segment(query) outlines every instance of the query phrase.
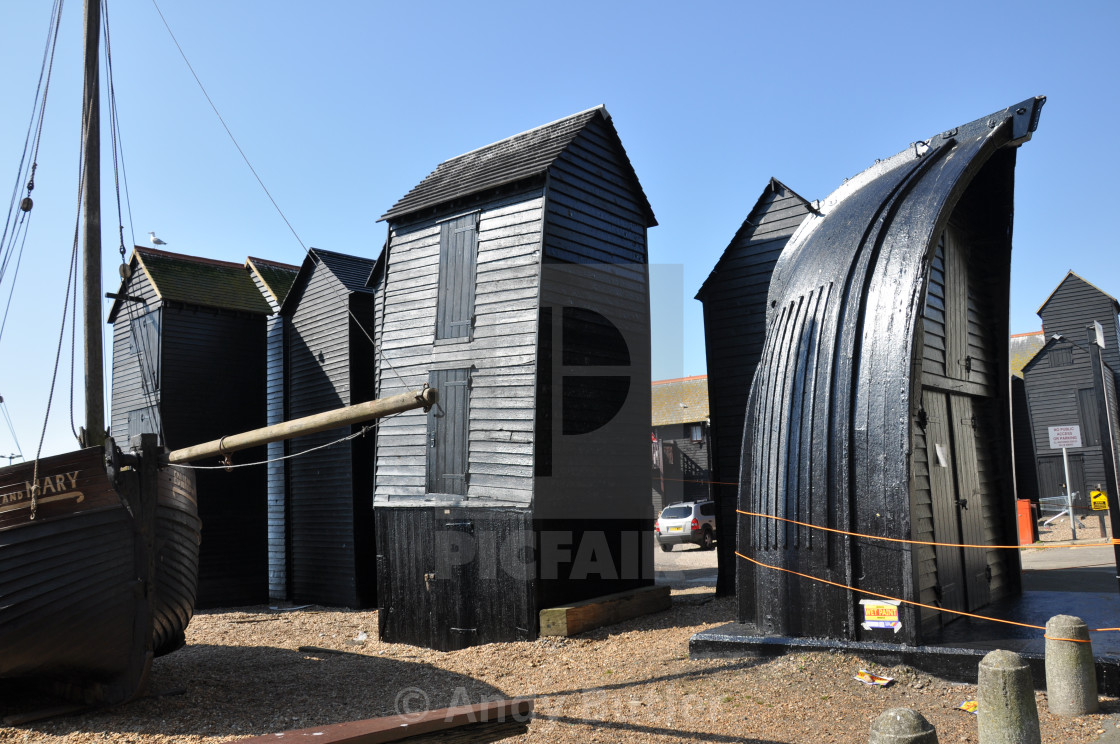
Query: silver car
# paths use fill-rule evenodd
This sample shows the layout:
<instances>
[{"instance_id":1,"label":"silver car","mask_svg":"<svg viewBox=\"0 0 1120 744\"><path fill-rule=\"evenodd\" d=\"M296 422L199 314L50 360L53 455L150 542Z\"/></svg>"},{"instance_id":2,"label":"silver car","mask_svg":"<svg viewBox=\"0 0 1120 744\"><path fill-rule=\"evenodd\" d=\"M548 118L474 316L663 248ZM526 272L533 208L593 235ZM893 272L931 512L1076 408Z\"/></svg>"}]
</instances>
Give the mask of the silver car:
<instances>
[{"instance_id":1,"label":"silver car","mask_svg":"<svg viewBox=\"0 0 1120 744\"><path fill-rule=\"evenodd\" d=\"M672 550L674 545L687 543L699 545L706 550L713 548L716 528L714 500L701 501L676 503L664 508L655 523L655 532L658 543L663 551L668 552Z\"/></svg>"}]
</instances>

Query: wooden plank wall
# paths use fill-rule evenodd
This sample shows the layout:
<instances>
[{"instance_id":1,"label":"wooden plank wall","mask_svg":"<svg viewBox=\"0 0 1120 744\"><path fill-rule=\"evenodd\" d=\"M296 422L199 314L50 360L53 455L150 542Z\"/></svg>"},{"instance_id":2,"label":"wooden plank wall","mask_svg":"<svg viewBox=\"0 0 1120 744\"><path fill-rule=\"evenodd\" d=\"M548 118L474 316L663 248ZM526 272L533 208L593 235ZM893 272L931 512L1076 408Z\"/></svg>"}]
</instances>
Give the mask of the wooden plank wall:
<instances>
[{"instance_id":1,"label":"wooden plank wall","mask_svg":"<svg viewBox=\"0 0 1120 744\"><path fill-rule=\"evenodd\" d=\"M287 600L287 582L285 474L285 461L279 460L285 453L285 443L281 441L266 445L267 456L270 461L267 466L267 495L269 598L275 600ZM279 306L257 272L250 271L254 284L268 302L274 314L266 319L266 424L271 425L285 421L284 394L284 338L285 320L278 314Z\"/></svg>"},{"instance_id":2,"label":"wooden plank wall","mask_svg":"<svg viewBox=\"0 0 1120 744\"><path fill-rule=\"evenodd\" d=\"M146 304L131 302L122 302L113 323L113 354L110 432L118 441L118 445L126 449L128 442L128 413L138 411L160 404L160 391L145 392L140 365L140 357L130 351L130 321L146 313L157 310L163 305L146 273L137 267L123 292L130 295L144 298Z\"/></svg>"},{"instance_id":3,"label":"wooden plank wall","mask_svg":"<svg viewBox=\"0 0 1120 744\"><path fill-rule=\"evenodd\" d=\"M1086 344L1088 337L1086 327L1094 321L1100 322L1104 330L1105 346L1101 356L1113 371L1120 370L1120 326L1113 302L1106 294L1075 275L1067 275L1054 292L1040 312L1046 336L1061 335L1079 344Z\"/></svg>"},{"instance_id":4,"label":"wooden plank wall","mask_svg":"<svg viewBox=\"0 0 1120 744\"><path fill-rule=\"evenodd\" d=\"M766 331L766 305L773 268L783 248L808 213L805 203L787 188L768 188L761 206L749 216L754 225L744 224L726 249L715 270L698 297L703 303L712 445L711 478L719 512L719 589L722 594L734 591L736 514L745 411L755 370L761 357Z\"/></svg>"},{"instance_id":5,"label":"wooden plank wall","mask_svg":"<svg viewBox=\"0 0 1120 744\"><path fill-rule=\"evenodd\" d=\"M1082 420L1078 397L1079 391L1095 387L1089 352L1080 345L1069 342L1058 342L1043 349L1023 372L1037 461L1040 465L1048 459L1056 458L1060 462L1061 450L1050 449L1048 426L1075 425L1086 427L1091 423ZM1070 456L1084 456L1084 482L1094 485L1104 480L1104 466L1101 446L1069 448ZM1080 493L1074 503L1088 507L1088 493ZM1055 359L1069 358L1072 354L1072 365L1055 365ZM1040 488L1045 481L1040 466L1039 477ZM1046 497L1059 495L1041 491L1040 496ZM1083 428L1083 442L1087 439Z\"/></svg>"},{"instance_id":6,"label":"wooden plank wall","mask_svg":"<svg viewBox=\"0 0 1120 744\"><path fill-rule=\"evenodd\" d=\"M179 448L266 425L265 371L266 349L265 316L178 305L164 305L163 318L162 416L168 447ZM197 470L199 513L202 523L198 607L231 606L262 603L268 599L267 500L267 469L259 466L226 470ZM258 462L266 458L265 446L236 453L234 463ZM200 461L197 465L214 465L216 461Z\"/></svg>"},{"instance_id":7,"label":"wooden plank wall","mask_svg":"<svg viewBox=\"0 0 1120 744\"><path fill-rule=\"evenodd\" d=\"M541 293L541 321L550 327L551 347L542 351L542 379L551 380L551 389L538 388L541 403L552 410L538 410L538 477L534 513L538 529L572 534L572 555L578 559L583 539L602 540L614 569L588 576L579 572L578 562L558 560L547 572L557 578L541 580L538 595L542 608L652 584L652 543L648 538L653 517L647 479L650 472L649 434L651 405L649 296L645 215L628 166L608 123L597 119L589 124L551 166L546 211L545 252ZM577 418L592 414L616 397L619 389L626 390L620 410L600 428L579 435L565 435ZM626 348L619 348L617 333L572 319L582 309L603 315L620 333ZM592 410L581 411L581 402L599 400ZM600 371L587 369L587 365L608 365Z\"/></svg>"},{"instance_id":8,"label":"wooden plank wall","mask_svg":"<svg viewBox=\"0 0 1120 744\"><path fill-rule=\"evenodd\" d=\"M384 316L378 323L382 353L378 374L380 398L423 386L431 369L473 368L469 401L470 419L467 498L474 504L529 506L533 491L533 433L538 281L543 195L540 190L496 199L482 206L479 225L474 332L469 342L457 339L435 342L440 223L436 218L392 227ZM375 505L384 506L426 498L427 418L420 411L389 418L381 424L377 451ZM461 497L442 499L455 504Z\"/></svg>"},{"instance_id":9,"label":"wooden plank wall","mask_svg":"<svg viewBox=\"0 0 1120 744\"><path fill-rule=\"evenodd\" d=\"M326 448L288 459L288 586L292 601L358 607L376 602L374 570L371 562L363 572L358 565L359 544L372 540L372 516L367 508L362 510L363 520L358 520L358 491L354 469L355 442ZM352 349L357 345L372 346L349 317L351 294L322 262L313 267L290 315L287 348L287 406L289 418L298 418L360 402L354 397ZM354 431L349 425L288 441L288 454L296 454L341 439ZM359 319L372 326L372 296L357 308L369 316ZM372 365L364 373L372 378ZM362 359L371 358L362 351Z\"/></svg>"},{"instance_id":10,"label":"wooden plank wall","mask_svg":"<svg viewBox=\"0 0 1120 744\"><path fill-rule=\"evenodd\" d=\"M285 443L281 441L268 444L266 448L269 462L267 466L269 579L270 599L287 600L286 462L280 459L285 453ZM285 366L285 320L277 313L267 319L266 363L267 367L266 391L267 423L271 425L286 421L284 388Z\"/></svg>"},{"instance_id":11,"label":"wooden plank wall","mask_svg":"<svg viewBox=\"0 0 1120 744\"><path fill-rule=\"evenodd\" d=\"M519 561L519 548L533 532L528 510L517 508L398 507L377 509L378 585L380 598L379 631L381 639L449 651L483 643L530 640L537 636L537 605L534 596L535 566Z\"/></svg>"}]
</instances>

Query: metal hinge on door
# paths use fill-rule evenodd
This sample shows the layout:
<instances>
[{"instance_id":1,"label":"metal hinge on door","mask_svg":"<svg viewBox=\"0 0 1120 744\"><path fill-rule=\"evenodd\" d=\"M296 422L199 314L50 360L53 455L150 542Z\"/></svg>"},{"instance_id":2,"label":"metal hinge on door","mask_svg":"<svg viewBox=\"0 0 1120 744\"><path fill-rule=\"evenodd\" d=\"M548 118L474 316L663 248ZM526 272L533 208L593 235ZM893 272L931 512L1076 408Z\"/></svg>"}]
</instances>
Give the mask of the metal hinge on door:
<instances>
[{"instance_id":1,"label":"metal hinge on door","mask_svg":"<svg viewBox=\"0 0 1120 744\"><path fill-rule=\"evenodd\" d=\"M435 580L436 576L436 572L426 572L424 575L425 590L429 592L431 591L431 583Z\"/></svg>"}]
</instances>

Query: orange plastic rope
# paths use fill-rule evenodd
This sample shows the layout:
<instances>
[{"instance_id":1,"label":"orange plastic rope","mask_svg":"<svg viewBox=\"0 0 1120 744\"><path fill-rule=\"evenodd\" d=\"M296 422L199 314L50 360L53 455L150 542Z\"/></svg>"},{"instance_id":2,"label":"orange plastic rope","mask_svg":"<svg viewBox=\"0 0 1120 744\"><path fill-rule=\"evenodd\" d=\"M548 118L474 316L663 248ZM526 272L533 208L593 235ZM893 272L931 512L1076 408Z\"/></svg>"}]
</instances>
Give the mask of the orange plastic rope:
<instances>
[{"instance_id":1,"label":"orange plastic rope","mask_svg":"<svg viewBox=\"0 0 1120 744\"><path fill-rule=\"evenodd\" d=\"M853 532L811 524L777 516L739 510L735 512L748 516L767 518L810 528L848 536L908 544L948 547L986 549L1014 549L1018 550L1026 548L1037 549L1100 547L1120 544L1118 540L1114 539L1109 542L1080 544L1076 545L1039 545L1019 546L959 544L915 540L871 535Z\"/></svg>"},{"instance_id":2,"label":"orange plastic rope","mask_svg":"<svg viewBox=\"0 0 1120 744\"><path fill-rule=\"evenodd\" d=\"M1045 631L1045 626L1031 624L1012 621L945 608L909 600L897 598L867 590L857 588L844 584L798 572L793 570L764 563L736 551L734 555L760 566L792 574L797 576L851 591L883 599L942 612L984 620ZM1120 628L1090 628L1088 632L1120 631ZM1076 639L1055 639L1082 642L1090 642Z\"/></svg>"}]
</instances>

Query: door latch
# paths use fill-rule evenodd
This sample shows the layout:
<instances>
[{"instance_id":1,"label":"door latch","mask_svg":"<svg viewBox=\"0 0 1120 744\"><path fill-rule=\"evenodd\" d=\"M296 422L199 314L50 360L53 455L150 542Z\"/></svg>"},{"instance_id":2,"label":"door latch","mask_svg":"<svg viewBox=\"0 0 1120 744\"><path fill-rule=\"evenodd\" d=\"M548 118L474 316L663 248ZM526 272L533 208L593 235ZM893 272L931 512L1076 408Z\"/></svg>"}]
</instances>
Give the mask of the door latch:
<instances>
[{"instance_id":1,"label":"door latch","mask_svg":"<svg viewBox=\"0 0 1120 744\"><path fill-rule=\"evenodd\" d=\"M435 572L426 572L424 575L424 580L426 591L431 592L431 582L435 580L436 576Z\"/></svg>"}]
</instances>

